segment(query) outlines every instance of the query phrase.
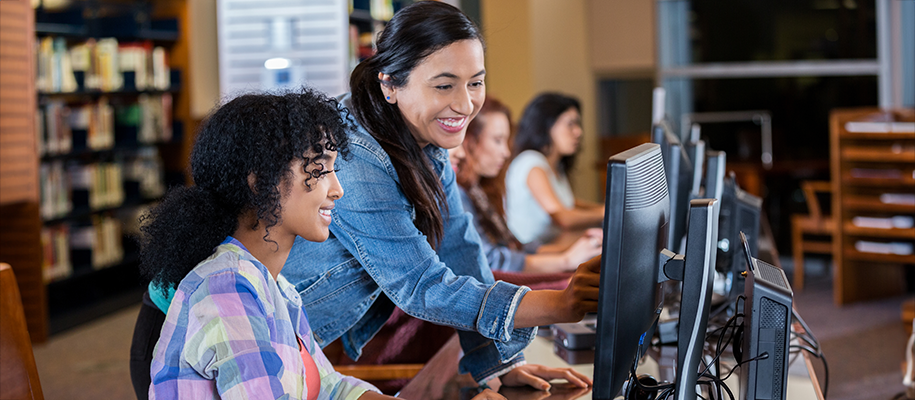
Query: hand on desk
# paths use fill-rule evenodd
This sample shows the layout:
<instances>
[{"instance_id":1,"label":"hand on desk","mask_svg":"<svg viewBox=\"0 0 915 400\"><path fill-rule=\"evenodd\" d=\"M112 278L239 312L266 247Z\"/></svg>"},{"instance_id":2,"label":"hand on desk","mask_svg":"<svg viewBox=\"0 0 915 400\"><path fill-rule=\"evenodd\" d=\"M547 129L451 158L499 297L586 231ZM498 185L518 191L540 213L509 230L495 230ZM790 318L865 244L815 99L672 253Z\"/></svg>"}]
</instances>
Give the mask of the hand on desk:
<instances>
[{"instance_id":1,"label":"hand on desk","mask_svg":"<svg viewBox=\"0 0 915 400\"><path fill-rule=\"evenodd\" d=\"M513 400L574 400L590 392L590 388L577 387L570 384L556 384L550 391L536 390L529 387L508 387L504 386L498 391L508 399Z\"/></svg>"},{"instance_id":2,"label":"hand on desk","mask_svg":"<svg viewBox=\"0 0 915 400\"><path fill-rule=\"evenodd\" d=\"M471 399L473 400L506 400L506 398L500 394L490 389L485 389L484 391L478 394Z\"/></svg>"},{"instance_id":3,"label":"hand on desk","mask_svg":"<svg viewBox=\"0 0 915 400\"><path fill-rule=\"evenodd\" d=\"M503 386L529 386L544 391L549 390L551 386L548 381L555 379L564 379L574 386L581 388L588 388L593 383L587 376L570 368L554 368L541 365L531 364L527 364L518 367L508 372L500 378Z\"/></svg>"}]
</instances>

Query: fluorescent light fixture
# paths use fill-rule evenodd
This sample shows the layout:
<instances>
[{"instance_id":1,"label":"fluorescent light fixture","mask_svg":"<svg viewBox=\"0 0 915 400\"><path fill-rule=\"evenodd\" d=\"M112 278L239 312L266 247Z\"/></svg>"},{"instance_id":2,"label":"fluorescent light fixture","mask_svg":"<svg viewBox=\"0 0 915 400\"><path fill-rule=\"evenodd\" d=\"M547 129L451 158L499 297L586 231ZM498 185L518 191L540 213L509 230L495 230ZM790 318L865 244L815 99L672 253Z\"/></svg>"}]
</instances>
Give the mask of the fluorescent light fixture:
<instances>
[{"instance_id":1,"label":"fluorescent light fixture","mask_svg":"<svg viewBox=\"0 0 915 400\"><path fill-rule=\"evenodd\" d=\"M273 58L266 60L264 64L265 68L273 70L276 69L287 69L290 65L290 60L285 58Z\"/></svg>"}]
</instances>

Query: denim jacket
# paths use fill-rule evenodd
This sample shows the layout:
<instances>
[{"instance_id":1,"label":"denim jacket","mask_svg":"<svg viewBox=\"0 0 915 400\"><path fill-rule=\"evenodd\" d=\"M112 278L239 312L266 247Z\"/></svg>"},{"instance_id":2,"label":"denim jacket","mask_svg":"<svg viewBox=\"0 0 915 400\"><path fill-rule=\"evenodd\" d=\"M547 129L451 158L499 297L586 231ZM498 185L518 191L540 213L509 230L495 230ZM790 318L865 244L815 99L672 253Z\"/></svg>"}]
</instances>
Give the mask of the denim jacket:
<instances>
[{"instance_id":1,"label":"denim jacket","mask_svg":"<svg viewBox=\"0 0 915 400\"><path fill-rule=\"evenodd\" d=\"M338 177L346 195L335 202L328 241L317 243L297 238L282 273L299 290L317 342L323 347L339 337L348 356L357 360L363 346L379 331L391 314L395 305L414 317L458 329L464 354L459 366L462 373L470 372L479 383L502 374L524 362L521 352L535 336L537 328L513 329L513 319L521 299L529 289L500 281L495 282L481 248L481 239L472 224L472 216L463 210L454 174L445 150L430 144L424 150L442 183L449 210L442 210L444 221L444 238L435 251L414 224L415 210L400 189L398 176L388 155L373 137L345 110L340 110L356 127L349 131L349 160L337 158ZM348 94L341 101L348 107Z\"/></svg>"}]
</instances>

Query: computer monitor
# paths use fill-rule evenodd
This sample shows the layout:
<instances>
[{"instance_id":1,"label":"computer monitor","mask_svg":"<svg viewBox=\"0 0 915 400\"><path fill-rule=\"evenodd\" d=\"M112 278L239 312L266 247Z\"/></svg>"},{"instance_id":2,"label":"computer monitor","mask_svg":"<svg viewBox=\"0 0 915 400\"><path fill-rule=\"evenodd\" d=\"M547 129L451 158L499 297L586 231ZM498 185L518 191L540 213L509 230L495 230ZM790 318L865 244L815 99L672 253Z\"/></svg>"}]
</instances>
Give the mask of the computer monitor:
<instances>
[{"instance_id":1,"label":"computer monitor","mask_svg":"<svg viewBox=\"0 0 915 400\"><path fill-rule=\"evenodd\" d=\"M717 236L718 205L715 199L698 199L690 202L686 256L666 250L670 204L660 146L649 142L611 157L608 163L606 202L595 354L594 390L592 396L596 399L612 399L627 381L640 350L650 343L653 329L662 308L659 285L669 279L683 281L678 334L678 399L693 399L711 298Z\"/></svg>"},{"instance_id":2,"label":"computer monitor","mask_svg":"<svg viewBox=\"0 0 915 400\"><path fill-rule=\"evenodd\" d=\"M732 171L724 180L722 184L722 198L720 210L718 254L718 270L727 275L729 282L729 298L736 299L736 297L744 293L744 279L741 273L747 270L748 266L745 261L745 257L741 257L739 253L743 252L739 233L743 232L747 235L750 251L749 255L755 258L758 254L758 241L761 219L762 199L741 189L737 183L735 176Z\"/></svg>"},{"instance_id":3,"label":"computer monitor","mask_svg":"<svg viewBox=\"0 0 915 400\"><path fill-rule=\"evenodd\" d=\"M725 177L726 155L725 151L718 151L710 150L706 152L706 168L705 189L703 196L707 198L714 198L720 201L722 200L724 177Z\"/></svg>"},{"instance_id":4,"label":"computer monitor","mask_svg":"<svg viewBox=\"0 0 915 400\"><path fill-rule=\"evenodd\" d=\"M701 184L703 176L703 171L706 154L706 145L704 141L700 140L691 142L686 145L686 151L689 158L693 165L690 189L690 198L699 198L701 194ZM706 198L713 198L710 196L706 196Z\"/></svg>"},{"instance_id":5,"label":"computer monitor","mask_svg":"<svg viewBox=\"0 0 915 400\"><path fill-rule=\"evenodd\" d=\"M656 144L644 144L610 157L608 163L604 231L595 353L594 390L592 396L596 399L613 399L627 379L640 346L651 341L645 337L660 313L662 300L659 296L659 255L667 244L668 226L670 203L660 146Z\"/></svg>"},{"instance_id":6,"label":"computer monitor","mask_svg":"<svg viewBox=\"0 0 915 400\"><path fill-rule=\"evenodd\" d=\"M666 244L667 248L676 251L681 251L680 245L686 230L686 216L694 180L694 166L687 152L689 146L684 146L665 121L652 127L652 138L653 142L661 145L661 149L670 199L670 219L668 240Z\"/></svg>"}]
</instances>

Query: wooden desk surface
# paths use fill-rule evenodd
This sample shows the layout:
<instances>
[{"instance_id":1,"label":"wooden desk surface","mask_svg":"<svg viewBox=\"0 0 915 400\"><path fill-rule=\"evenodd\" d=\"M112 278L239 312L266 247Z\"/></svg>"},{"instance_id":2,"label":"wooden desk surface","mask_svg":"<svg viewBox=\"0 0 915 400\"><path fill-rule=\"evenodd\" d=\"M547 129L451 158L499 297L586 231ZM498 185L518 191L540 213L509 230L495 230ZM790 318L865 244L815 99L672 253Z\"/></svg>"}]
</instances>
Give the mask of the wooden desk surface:
<instances>
[{"instance_id":1,"label":"wooden desk surface","mask_svg":"<svg viewBox=\"0 0 915 400\"><path fill-rule=\"evenodd\" d=\"M461 353L456 334L426 365L408 385L400 392L399 397L412 400L457 400L470 399L476 392L476 384L470 376L458 374L458 363ZM787 396L791 400L823 400L822 393L812 365L813 361L806 352L802 352L803 357L794 360L789 366ZM590 390L583 390L562 382L553 382L553 388L548 392L539 391L529 388L509 388L492 385L493 389L497 390L510 400L586 400L591 399ZM529 363L558 367L571 367L588 376L593 376L593 364L570 365L561 358L554 354L552 340L545 337L537 337L525 351L525 356ZM647 373L662 380L673 376L675 349L669 348L674 350L672 356L660 355L661 366L651 357L645 357L644 363L638 367L638 373ZM760 258L779 267L777 251L774 247L771 232L764 217L760 243ZM739 381L735 375L725 382L737 397L739 392ZM801 329L796 325L795 330Z\"/></svg>"},{"instance_id":2,"label":"wooden desk surface","mask_svg":"<svg viewBox=\"0 0 915 400\"><path fill-rule=\"evenodd\" d=\"M461 352L456 334L433 358L419 374L400 392L399 397L404 399L453 400L469 399L477 392L473 389L477 386L470 376L458 374L457 367ZM497 390L509 400L591 400L590 390L579 389L561 381L557 381L549 392L538 391L530 388L510 388L493 385L493 389ZM812 369L811 361L806 355L796 360L789 366L787 397L793 400L820 400L822 396L815 382L810 376ZM552 339L545 337L537 337L525 351L525 356L529 363L558 367L570 367L588 376L593 376L593 364L584 364L570 365L554 353ZM646 373L663 379L674 375L672 358L676 356L674 347L664 349L673 350L671 354L661 355L661 366L650 356L638 368L638 374ZM739 382L735 373L726 383L736 397L739 392Z\"/></svg>"}]
</instances>

